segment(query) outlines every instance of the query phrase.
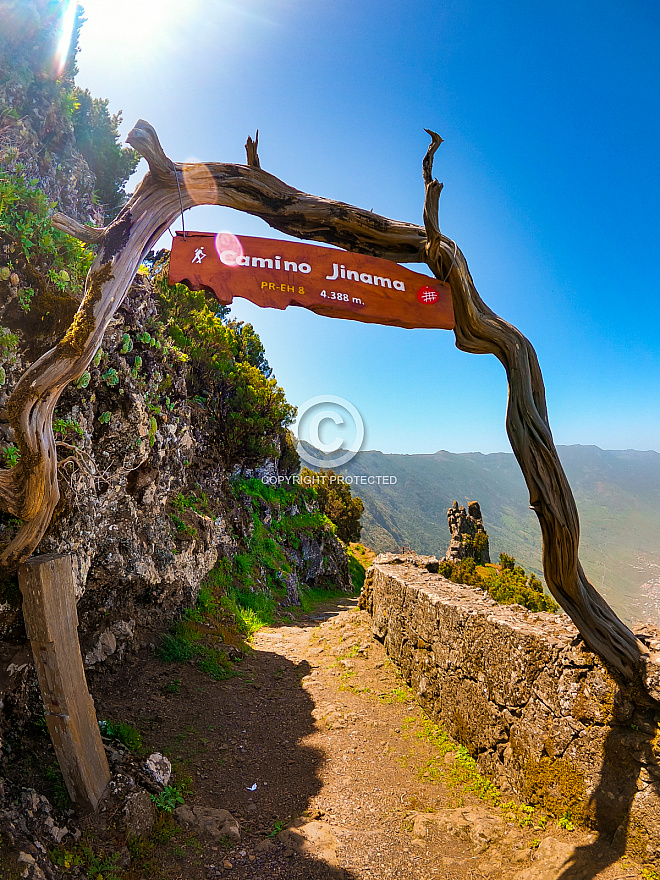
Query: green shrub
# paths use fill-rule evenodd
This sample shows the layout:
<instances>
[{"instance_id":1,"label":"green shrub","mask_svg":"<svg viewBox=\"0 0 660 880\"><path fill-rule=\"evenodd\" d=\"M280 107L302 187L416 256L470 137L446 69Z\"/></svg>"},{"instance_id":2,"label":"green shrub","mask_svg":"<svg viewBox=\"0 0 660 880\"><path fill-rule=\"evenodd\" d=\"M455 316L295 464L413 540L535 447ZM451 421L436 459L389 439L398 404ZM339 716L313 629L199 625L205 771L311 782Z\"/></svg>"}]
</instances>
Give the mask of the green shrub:
<instances>
[{"instance_id":1,"label":"green shrub","mask_svg":"<svg viewBox=\"0 0 660 880\"><path fill-rule=\"evenodd\" d=\"M477 565L483 565L489 560L488 553L489 544L488 540L488 536L486 532L480 531L472 535L466 534L461 537L462 544L467 557L471 557Z\"/></svg>"},{"instance_id":2,"label":"green shrub","mask_svg":"<svg viewBox=\"0 0 660 880\"><path fill-rule=\"evenodd\" d=\"M198 668L216 680L224 680L237 674L223 647L222 619L225 612L216 595L213 585L213 578L208 577L200 589L195 606L184 613L183 618L176 623L168 633L162 635L156 651L157 658L164 662L179 663L194 661Z\"/></svg>"},{"instance_id":3,"label":"green shrub","mask_svg":"<svg viewBox=\"0 0 660 880\"><path fill-rule=\"evenodd\" d=\"M271 625L275 622L276 603L269 592L252 590L247 584L253 581L252 574L255 562L251 554L240 554L232 560L219 560L215 567L207 574L200 589L195 608L185 613L187 617L198 622L212 618L224 618L241 633L244 638L248 638L264 626Z\"/></svg>"},{"instance_id":4,"label":"green shrub","mask_svg":"<svg viewBox=\"0 0 660 880\"><path fill-rule=\"evenodd\" d=\"M16 465L20 459L20 451L15 444L7 444L5 447L0 449L0 454L4 458L5 466L8 467L12 467Z\"/></svg>"},{"instance_id":5,"label":"green shrub","mask_svg":"<svg viewBox=\"0 0 660 880\"><path fill-rule=\"evenodd\" d=\"M76 433L79 437L82 437L84 433L80 424L74 418L64 419L55 416L52 423L54 432L62 434L64 436L70 432Z\"/></svg>"},{"instance_id":6,"label":"green shrub","mask_svg":"<svg viewBox=\"0 0 660 880\"><path fill-rule=\"evenodd\" d=\"M0 174L0 232L18 248L27 267L34 267L32 272L20 271L22 276L28 275L33 286L38 280L45 289L49 287L58 295L66 288L82 289L86 275L94 255L84 244L52 226L50 217L55 207L38 187L36 179L26 182L18 172ZM19 300L24 310L28 312L34 292L32 286L26 285L21 277L19 293Z\"/></svg>"},{"instance_id":7,"label":"green shrub","mask_svg":"<svg viewBox=\"0 0 660 880\"><path fill-rule=\"evenodd\" d=\"M355 594L359 594L361 592L364 582L366 574L366 569L364 565L349 548L347 551L349 566L349 570Z\"/></svg>"},{"instance_id":8,"label":"green shrub","mask_svg":"<svg viewBox=\"0 0 660 880\"><path fill-rule=\"evenodd\" d=\"M248 589L232 588L227 595L221 598L221 607L233 616L236 624L240 631L248 638L265 626L273 625L275 621L274 613L276 606L274 599L269 595L263 592L253 592Z\"/></svg>"},{"instance_id":9,"label":"green shrub","mask_svg":"<svg viewBox=\"0 0 660 880\"><path fill-rule=\"evenodd\" d=\"M528 577L523 568L515 564L515 559L507 554L500 554L500 569L492 567L478 569L473 558L469 557L459 562L441 561L439 565L439 573L450 580L483 589L499 604L519 604L532 611L556 611L558 606L551 597L544 594L542 582L532 572Z\"/></svg>"},{"instance_id":10,"label":"green shrub","mask_svg":"<svg viewBox=\"0 0 660 880\"><path fill-rule=\"evenodd\" d=\"M200 515L208 515L210 507L209 499L201 488L197 486L196 491L185 495L181 492L177 493L171 500L172 506L178 511L183 512L186 510L192 510Z\"/></svg>"},{"instance_id":11,"label":"green shrub","mask_svg":"<svg viewBox=\"0 0 660 880\"><path fill-rule=\"evenodd\" d=\"M6 358L16 351L19 342L17 334L11 332L8 328L0 327L0 357Z\"/></svg>"},{"instance_id":12,"label":"green shrub","mask_svg":"<svg viewBox=\"0 0 660 880\"><path fill-rule=\"evenodd\" d=\"M226 654L221 650L200 646L198 652L197 667L216 681L222 681L234 676L236 672Z\"/></svg>"},{"instance_id":13,"label":"green shrub","mask_svg":"<svg viewBox=\"0 0 660 880\"><path fill-rule=\"evenodd\" d=\"M195 607L186 611L185 615L187 619L194 620L198 622L202 622L207 618L216 616L219 611L219 605L217 597L208 583L203 582L198 594Z\"/></svg>"},{"instance_id":14,"label":"green shrub","mask_svg":"<svg viewBox=\"0 0 660 880\"><path fill-rule=\"evenodd\" d=\"M332 470L321 470L316 473L306 468L301 472L301 479L311 485L320 509L336 527L337 537L345 543L359 540L360 534L362 529L361 518L364 508L362 500L358 497L353 496L349 485L341 480Z\"/></svg>"},{"instance_id":15,"label":"green shrub","mask_svg":"<svg viewBox=\"0 0 660 880\"><path fill-rule=\"evenodd\" d=\"M162 636L156 651L157 658L164 662L186 662L194 658L196 652L193 644L190 640L185 638L179 633L167 633Z\"/></svg>"},{"instance_id":16,"label":"green shrub","mask_svg":"<svg viewBox=\"0 0 660 880\"><path fill-rule=\"evenodd\" d=\"M318 605L330 600L348 596L346 591L338 589L310 588L303 588L300 595L302 612L308 613L314 610Z\"/></svg>"},{"instance_id":17,"label":"green shrub","mask_svg":"<svg viewBox=\"0 0 660 880\"><path fill-rule=\"evenodd\" d=\"M295 409L287 403L283 390L277 385L266 359L262 344L251 325L229 319L227 308L221 307L208 293L191 291L183 284L168 285L165 261L162 257L154 262L151 275L158 293L160 310L165 323L166 332L181 360L187 364L186 383L189 397L197 403L193 413L197 418L207 421L216 439L216 447L226 466L256 467L276 452L278 436L282 438L295 416Z\"/></svg>"},{"instance_id":18,"label":"green shrub","mask_svg":"<svg viewBox=\"0 0 660 880\"><path fill-rule=\"evenodd\" d=\"M184 804L184 798L179 788L173 785L166 785L163 790L156 795L152 794L151 798L157 810L168 813L173 813L178 805Z\"/></svg>"},{"instance_id":19,"label":"green shrub","mask_svg":"<svg viewBox=\"0 0 660 880\"><path fill-rule=\"evenodd\" d=\"M57 810L65 811L71 808L71 800L60 768L57 762L55 761L44 769L44 777L50 790L48 794L49 799L53 805Z\"/></svg>"},{"instance_id":20,"label":"green shrub","mask_svg":"<svg viewBox=\"0 0 660 880\"><path fill-rule=\"evenodd\" d=\"M108 108L109 100L93 98L89 91L76 88L73 94L75 105L72 116L74 131L78 148L96 177L96 192L100 203L105 207L105 223L112 221L126 201L125 184L137 166L140 157L135 150L121 147L119 131L121 120L121 113L110 115Z\"/></svg>"}]
</instances>

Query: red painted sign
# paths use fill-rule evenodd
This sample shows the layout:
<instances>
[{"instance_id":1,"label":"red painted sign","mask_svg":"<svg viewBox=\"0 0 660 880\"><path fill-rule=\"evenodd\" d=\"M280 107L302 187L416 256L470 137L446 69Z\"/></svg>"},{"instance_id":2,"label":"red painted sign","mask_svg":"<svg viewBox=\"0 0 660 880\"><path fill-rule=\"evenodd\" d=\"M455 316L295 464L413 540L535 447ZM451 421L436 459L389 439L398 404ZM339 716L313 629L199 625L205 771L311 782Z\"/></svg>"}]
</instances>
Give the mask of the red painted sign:
<instances>
[{"instance_id":1,"label":"red painted sign","mask_svg":"<svg viewBox=\"0 0 660 880\"><path fill-rule=\"evenodd\" d=\"M170 283L184 282L193 290L210 289L224 305L231 303L234 296L241 296L260 306L283 309L290 305L305 307L320 315L409 328L454 329L454 319L450 286L433 278L414 272L387 260L315 245L226 234L177 232L172 245L170 264Z\"/></svg>"}]
</instances>

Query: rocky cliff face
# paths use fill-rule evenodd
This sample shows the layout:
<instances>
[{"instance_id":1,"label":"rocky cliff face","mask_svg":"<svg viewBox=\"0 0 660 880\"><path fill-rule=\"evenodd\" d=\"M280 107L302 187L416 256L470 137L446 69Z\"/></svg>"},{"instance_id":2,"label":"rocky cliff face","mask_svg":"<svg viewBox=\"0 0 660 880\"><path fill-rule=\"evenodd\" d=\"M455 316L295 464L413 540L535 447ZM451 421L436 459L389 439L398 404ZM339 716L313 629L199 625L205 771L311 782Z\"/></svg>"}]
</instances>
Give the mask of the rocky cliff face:
<instances>
[{"instance_id":1,"label":"rocky cliff face","mask_svg":"<svg viewBox=\"0 0 660 880\"><path fill-rule=\"evenodd\" d=\"M203 400L188 398L185 365L164 334L151 284L139 275L87 374L64 391L54 417L54 428L59 447L61 500L49 532L37 551L72 554L79 605L81 647L88 667L120 661L125 651L138 647L145 635L194 602L203 579L218 562L230 565L236 555L249 553L257 524L260 530L286 523L272 538L278 545L277 559L251 573L250 589L276 590L282 604L299 604L301 590L311 587L351 589L346 553L308 499L294 493L273 501L242 493L236 470L227 473ZM27 710L39 711L28 652L21 650L22 629L16 589L9 585L6 592L11 601L0 608L0 638L15 644L16 652L5 644L4 652L15 673L0 684L5 720L15 726ZM51 339L26 338L19 315L5 331L5 339L13 334L16 341L1 359L6 381L0 388L0 437L9 445L14 437L2 409L25 366L41 353ZM276 457L243 477L277 479L283 465ZM19 523L0 514L0 541L9 539ZM3 710L0 703L0 738L3 730Z\"/></svg>"},{"instance_id":2,"label":"rocky cliff face","mask_svg":"<svg viewBox=\"0 0 660 880\"><path fill-rule=\"evenodd\" d=\"M204 578L216 564L230 571L236 556L258 558L257 539L279 548L245 575L242 587L275 593L279 603L299 604L301 591L312 586L351 589L346 553L309 498L293 492L269 499L242 491L235 478L288 475L296 459L285 449L246 474L226 465L217 431L218 411L211 417L203 381L189 388L196 364L172 344L167 335L153 287L146 276L138 275L88 371L62 394L52 423L58 444L61 501L38 552L71 553L79 605L81 647L89 667L115 663L194 601ZM7 222L0 230L0 466L10 467L18 453L6 411L7 400L26 368L61 339L79 306L81 281L57 265L57 249L44 226L42 189L57 208L81 222L100 223L104 214L95 204L95 178L76 146L74 72L75 36L62 70L56 69L53 38L62 8L45 0L3 4L0 38L0 161L9 181L23 177L30 191L7 190L24 215L42 212L20 231ZM22 624L19 595L15 577L0 579L0 735L41 710ZM0 543L9 541L20 524L11 517L0 513ZM121 151L110 131L101 146ZM273 438L258 436L254 448L265 449Z\"/></svg>"},{"instance_id":3,"label":"rocky cliff face","mask_svg":"<svg viewBox=\"0 0 660 880\"><path fill-rule=\"evenodd\" d=\"M50 200L58 205L58 209L81 222L102 225L103 211L94 200L95 178L76 146L72 117L72 105L63 86L73 80L75 45L70 48L68 59L56 59L54 34L59 33L62 10L59 5L43 0L10 0L2 5L2 28L0 32L0 159L4 171L19 171L28 180L35 180Z\"/></svg>"},{"instance_id":4,"label":"rocky cliff face","mask_svg":"<svg viewBox=\"0 0 660 880\"><path fill-rule=\"evenodd\" d=\"M453 506L447 511L448 522L451 538L445 557L447 561L458 562L469 557L474 559L476 563L484 565L490 562L488 536L484 528L479 502L474 501L470 502L467 511L454 500Z\"/></svg>"}]
</instances>

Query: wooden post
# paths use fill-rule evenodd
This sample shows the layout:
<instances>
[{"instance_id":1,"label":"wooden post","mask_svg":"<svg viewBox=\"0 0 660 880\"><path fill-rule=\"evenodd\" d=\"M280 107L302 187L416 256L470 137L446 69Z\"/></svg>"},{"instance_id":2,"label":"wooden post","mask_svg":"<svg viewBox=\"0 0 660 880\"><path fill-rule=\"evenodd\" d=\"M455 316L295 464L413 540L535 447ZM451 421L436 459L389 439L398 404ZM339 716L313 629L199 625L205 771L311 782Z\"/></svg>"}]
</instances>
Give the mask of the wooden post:
<instances>
[{"instance_id":1,"label":"wooden post","mask_svg":"<svg viewBox=\"0 0 660 880\"><path fill-rule=\"evenodd\" d=\"M110 779L110 772L99 730L93 702L89 693L84 672L77 630L78 622L72 568L72 559L70 555L49 554L30 559L19 567L19 583L23 598L23 609L26 628L31 644L45 710L45 717L61 770L70 796L77 805L85 810L95 810Z\"/></svg>"}]
</instances>

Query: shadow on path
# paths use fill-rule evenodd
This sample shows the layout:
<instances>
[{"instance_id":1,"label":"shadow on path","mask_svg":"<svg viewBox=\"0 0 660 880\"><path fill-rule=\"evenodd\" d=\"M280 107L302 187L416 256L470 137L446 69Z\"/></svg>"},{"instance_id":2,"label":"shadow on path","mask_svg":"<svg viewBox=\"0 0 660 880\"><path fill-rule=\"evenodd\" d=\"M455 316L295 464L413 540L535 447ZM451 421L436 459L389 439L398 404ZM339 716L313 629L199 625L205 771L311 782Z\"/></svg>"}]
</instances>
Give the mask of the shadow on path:
<instances>
[{"instance_id":1,"label":"shadow on path","mask_svg":"<svg viewBox=\"0 0 660 880\"><path fill-rule=\"evenodd\" d=\"M129 722L141 730L146 749L164 752L172 761L179 781L189 775L193 792L186 796L186 805L230 810L241 826L241 844L231 852L204 839L203 866L185 865L188 880L217 876L247 880L269 880L275 878L322 880L351 880L355 875L325 862L294 853L274 838L277 832L295 817L301 816L321 789L325 753L304 743L314 731L313 701L300 682L312 669L306 660L293 661L276 652L278 643L285 636L280 626L307 629L343 610L336 606L332 612L319 611L307 619L284 623L266 633L274 649L251 651L236 668L238 675L225 681L214 681L192 664L166 664L145 656L114 674L104 675L90 682L100 716Z\"/></svg>"},{"instance_id":2,"label":"shadow on path","mask_svg":"<svg viewBox=\"0 0 660 880\"><path fill-rule=\"evenodd\" d=\"M599 783L591 799L595 826L599 832L599 838L592 844L576 848L574 855L566 862L557 880L591 880L606 868L620 859L628 849L640 862L653 855L657 858L658 852L647 852L647 830L657 829L660 818L656 807L644 810L644 801L648 795L652 800L660 796L660 779L653 778L644 767L658 764L653 754L652 742L656 734L654 711L650 710L645 713L644 721L639 723L639 733L631 750L631 730L611 728L603 744L603 759ZM637 801L634 820L631 816L633 804Z\"/></svg>"}]
</instances>

